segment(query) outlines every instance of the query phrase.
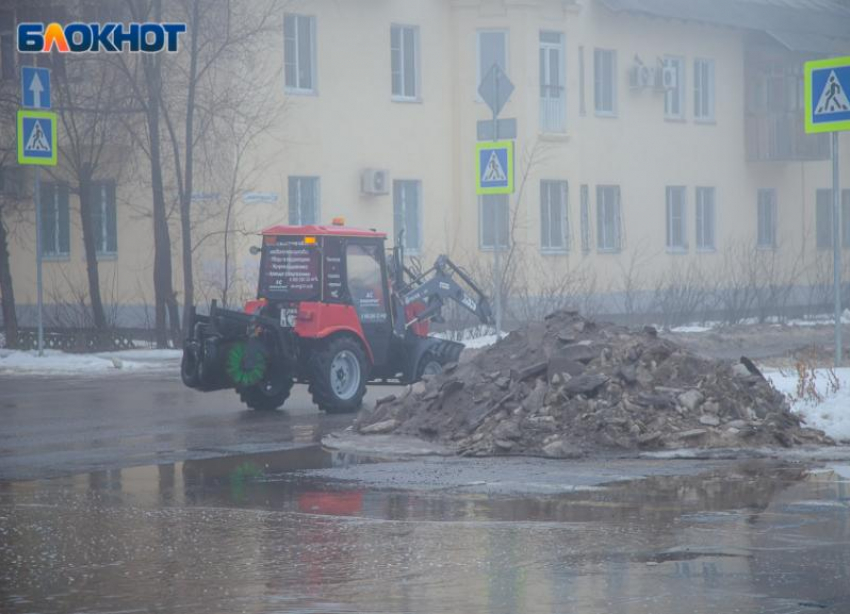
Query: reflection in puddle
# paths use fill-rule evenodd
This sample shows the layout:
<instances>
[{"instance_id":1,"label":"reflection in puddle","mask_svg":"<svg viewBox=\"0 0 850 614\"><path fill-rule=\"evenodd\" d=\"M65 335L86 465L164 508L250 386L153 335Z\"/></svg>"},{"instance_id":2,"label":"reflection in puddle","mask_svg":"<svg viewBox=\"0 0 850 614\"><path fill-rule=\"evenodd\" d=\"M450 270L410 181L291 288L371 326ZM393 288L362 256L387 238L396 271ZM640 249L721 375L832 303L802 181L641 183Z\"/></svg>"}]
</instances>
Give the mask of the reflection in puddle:
<instances>
[{"instance_id":1,"label":"reflection in puddle","mask_svg":"<svg viewBox=\"0 0 850 614\"><path fill-rule=\"evenodd\" d=\"M849 612L850 604L850 487L845 466L808 471L798 465L756 463L727 465L697 476L652 478L613 484L603 489L555 496L492 496L428 490L383 490L309 476L299 471L380 461L331 453L315 447L104 472L49 481L0 483L0 612L128 611L209 612L547 612L662 614L732 612Z\"/></svg>"}]
</instances>

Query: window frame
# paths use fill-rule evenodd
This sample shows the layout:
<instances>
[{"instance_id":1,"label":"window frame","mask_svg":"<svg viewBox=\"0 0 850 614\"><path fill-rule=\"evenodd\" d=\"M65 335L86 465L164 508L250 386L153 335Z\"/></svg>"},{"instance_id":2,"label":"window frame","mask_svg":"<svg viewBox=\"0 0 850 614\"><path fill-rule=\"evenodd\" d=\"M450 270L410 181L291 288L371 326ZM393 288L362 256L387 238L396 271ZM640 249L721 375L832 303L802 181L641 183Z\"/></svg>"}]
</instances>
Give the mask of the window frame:
<instances>
[{"instance_id":1,"label":"window frame","mask_svg":"<svg viewBox=\"0 0 850 614\"><path fill-rule=\"evenodd\" d=\"M618 64L617 50L605 48L595 47L594 52L593 68L594 74L594 112L597 117L617 117L618 111L617 63ZM600 54L610 54L612 59L610 75L611 81L611 109L606 109L600 108L601 91L599 77L600 70L598 65Z\"/></svg>"},{"instance_id":2,"label":"window frame","mask_svg":"<svg viewBox=\"0 0 850 614\"><path fill-rule=\"evenodd\" d=\"M301 225L318 224L321 219L321 180L320 176L306 175L288 175L287 194L287 218L290 225ZM313 183L314 213L314 221L306 221L303 219L301 198L302 190L301 184L306 181ZM293 222L293 207L292 197L293 180L297 191L296 202L297 219Z\"/></svg>"},{"instance_id":3,"label":"window frame","mask_svg":"<svg viewBox=\"0 0 850 614\"><path fill-rule=\"evenodd\" d=\"M566 36L564 32L553 30L540 30L538 34L538 55L540 83L539 112L538 124L541 133L562 134L567 131L567 94L566 49ZM557 54L559 65L558 75L559 85L555 86L548 82L544 84L543 77L551 76L551 55L553 51ZM551 116L544 111L550 106L557 109L557 120L550 125L543 119ZM544 89L550 91L555 87L560 87L560 96L556 98L549 96L544 96ZM557 43L542 40L544 34L555 35L559 38ZM544 72L544 63L546 68Z\"/></svg>"},{"instance_id":4,"label":"window frame","mask_svg":"<svg viewBox=\"0 0 850 614\"><path fill-rule=\"evenodd\" d=\"M97 260L109 260L117 258L118 252L117 229L117 211L115 183L111 181L94 181L90 184L93 192L97 189L98 201L90 203L91 213L95 213L94 206L98 207L98 213L101 220L100 224L101 236L96 238L95 252ZM110 217L109 212L110 207L112 211L112 216L115 223L115 250L109 250ZM109 201L110 192L113 200Z\"/></svg>"},{"instance_id":5,"label":"window frame","mask_svg":"<svg viewBox=\"0 0 850 614\"><path fill-rule=\"evenodd\" d=\"M815 210L816 218L815 222L816 240L816 250L827 250L832 249L833 245L832 206L832 188L816 188ZM827 231L828 241L822 241L821 228L822 224ZM821 222L821 209L826 208L826 216L825 221ZM827 195L826 203L821 201L821 194Z\"/></svg>"},{"instance_id":6,"label":"window frame","mask_svg":"<svg viewBox=\"0 0 850 614\"><path fill-rule=\"evenodd\" d=\"M568 180L552 179L541 179L539 185L540 192L539 196L540 202L540 249L543 254L555 255L568 253L571 248L569 220L569 184ZM560 245L544 244L544 236L548 236L548 241L551 243L552 233L545 232L545 228L551 228L552 212L552 202L551 198L553 189L560 191L560 210L559 215L561 224Z\"/></svg>"},{"instance_id":7,"label":"window frame","mask_svg":"<svg viewBox=\"0 0 850 614\"><path fill-rule=\"evenodd\" d=\"M397 238L399 230L396 226L396 222L399 216L396 210L397 203L396 198L397 194L396 189L397 185L401 191L406 186L413 186L416 196L416 210L415 214L417 226L417 246L412 246L408 244L407 222L407 214L406 203L404 209L401 214L404 224L405 234L403 235L404 245L404 250L407 255L421 255L423 248L423 230L422 226L424 220L422 204L422 181L417 179L395 179L393 182L393 208L394 236ZM406 201L406 193L400 192L404 196Z\"/></svg>"},{"instance_id":8,"label":"window frame","mask_svg":"<svg viewBox=\"0 0 850 614\"><path fill-rule=\"evenodd\" d=\"M40 246L42 261L69 261L71 252L70 243L70 190L68 184L61 182L42 182L39 197L39 206L41 210L42 233L44 232L46 215L44 198L44 194L48 189L52 189L53 201L49 205L53 219L54 236L50 251L47 251L43 235ZM63 219L62 208L65 209L64 221L66 230L67 250L62 251L62 223ZM64 192L64 203L62 196Z\"/></svg>"},{"instance_id":9,"label":"window frame","mask_svg":"<svg viewBox=\"0 0 850 614\"><path fill-rule=\"evenodd\" d=\"M695 123L710 124L716 124L716 86L715 69L716 63L714 59L698 57L694 59L693 67L694 75L694 102L693 115ZM706 88L707 92L706 98L706 102L709 108L707 113L702 107L701 101L702 91L702 71L707 70ZM699 71L697 66L703 66Z\"/></svg>"},{"instance_id":10,"label":"window frame","mask_svg":"<svg viewBox=\"0 0 850 614\"><path fill-rule=\"evenodd\" d=\"M716 188L712 186L697 186L695 189L695 225L696 237L695 248L698 253L713 253L717 251L716 231L717 227L716 220L717 211L716 202ZM710 221L710 243L706 243L706 220ZM710 215L706 217L706 204L710 205ZM710 202L706 203L705 198L710 193Z\"/></svg>"},{"instance_id":11,"label":"window frame","mask_svg":"<svg viewBox=\"0 0 850 614\"><path fill-rule=\"evenodd\" d=\"M590 218L589 185L583 183L580 187L580 213L581 249L583 254L589 254L592 250L592 232Z\"/></svg>"},{"instance_id":12,"label":"window frame","mask_svg":"<svg viewBox=\"0 0 850 614\"><path fill-rule=\"evenodd\" d=\"M420 26L414 25L397 23L393 22L390 27L390 49L391 99L395 102L421 102L422 98L421 91L421 59ZM414 73L413 84L414 92L412 96L404 93L399 94L395 93L395 84L393 66L393 56L395 49L392 42L393 38L393 33L397 28L399 32L400 42L399 50L400 84L403 93L405 82L405 57L403 36L406 30L412 32L413 38L413 69Z\"/></svg>"},{"instance_id":13,"label":"window frame","mask_svg":"<svg viewBox=\"0 0 850 614\"><path fill-rule=\"evenodd\" d=\"M677 69L677 87L670 90L665 90L664 95L664 117L665 121L682 122L686 120L686 100L685 59L683 56L669 55L664 55L664 62L665 68L669 62L675 62ZM672 100L671 95L678 92L678 99L679 113L675 114L671 112Z\"/></svg>"},{"instance_id":14,"label":"window frame","mask_svg":"<svg viewBox=\"0 0 850 614\"><path fill-rule=\"evenodd\" d=\"M623 245L621 191L619 185L615 184L596 185L597 233L597 253L620 253ZM608 245L606 228L604 223L605 213L609 207L613 209L611 217L614 226L610 233L612 245ZM610 191L613 203L607 199L602 196Z\"/></svg>"},{"instance_id":15,"label":"window frame","mask_svg":"<svg viewBox=\"0 0 850 614\"><path fill-rule=\"evenodd\" d=\"M475 85L475 101L484 103L478 92L479 87L486 72L481 65L482 60L481 47L482 35L500 33L503 35L504 45L504 64L503 71L509 76L510 48L510 28L482 28L476 30L476 73L477 77Z\"/></svg>"},{"instance_id":16,"label":"window frame","mask_svg":"<svg viewBox=\"0 0 850 614\"><path fill-rule=\"evenodd\" d=\"M665 189L666 237L665 245L667 253L680 254L689 252L689 246L687 228L687 187L680 185L668 185ZM674 233L676 221L676 217L674 209L677 204L680 206L681 214L678 221L678 229L681 236L681 246L674 243ZM673 198L674 194L681 194L681 201L676 203Z\"/></svg>"},{"instance_id":17,"label":"window frame","mask_svg":"<svg viewBox=\"0 0 850 614\"><path fill-rule=\"evenodd\" d=\"M757 192L757 232L756 245L758 249L763 249L772 250L777 248L777 219L778 201L777 190L774 188L759 188ZM763 222L763 207L770 211L770 224L766 226ZM762 239L764 234L761 230L768 227L770 242L763 242ZM764 199L765 196L769 198Z\"/></svg>"},{"instance_id":18,"label":"window frame","mask_svg":"<svg viewBox=\"0 0 850 614\"><path fill-rule=\"evenodd\" d=\"M284 40L284 91L288 94L313 96L318 95L317 72L317 19L315 15L310 15L299 13L285 12L283 32ZM311 87L307 88L297 85L293 86L287 85L286 70L287 72L286 41L286 21L287 17L294 17L296 21L295 24L295 59L294 64L296 72L295 78L296 82L300 81L299 60L300 60L298 34L299 30L298 25L299 20L304 19L309 20L310 26L310 58L311 62L310 69L310 73Z\"/></svg>"}]
</instances>

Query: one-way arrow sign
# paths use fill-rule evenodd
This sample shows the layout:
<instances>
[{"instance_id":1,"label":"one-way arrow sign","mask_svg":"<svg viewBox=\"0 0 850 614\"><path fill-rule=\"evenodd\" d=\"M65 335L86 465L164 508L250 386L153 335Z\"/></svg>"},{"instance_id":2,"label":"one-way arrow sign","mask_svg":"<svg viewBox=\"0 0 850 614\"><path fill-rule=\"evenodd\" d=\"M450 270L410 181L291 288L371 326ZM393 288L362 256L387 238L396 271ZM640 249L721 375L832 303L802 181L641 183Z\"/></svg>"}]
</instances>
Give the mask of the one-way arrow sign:
<instances>
[{"instance_id":1,"label":"one-way arrow sign","mask_svg":"<svg viewBox=\"0 0 850 614\"><path fill-rule=\"evenodd\" d=\"M499 116L498 115L510 97L514 89L514 85L498 64L494 63L483 79L478 89L478 92L482 99L489 107L495 116Z\"/></svg>"},{"instance_id":2,"label":"one-way arrow sign","mask_svg":"<svg viewBox=\"0 0 850 614\"><path fill-rule=\"evenodd\" d=\"M22 107L36 109L51 109L51 101L50 71L45 68L28 67L24 66L21 70Z\"/></svg>"}]
</instances>

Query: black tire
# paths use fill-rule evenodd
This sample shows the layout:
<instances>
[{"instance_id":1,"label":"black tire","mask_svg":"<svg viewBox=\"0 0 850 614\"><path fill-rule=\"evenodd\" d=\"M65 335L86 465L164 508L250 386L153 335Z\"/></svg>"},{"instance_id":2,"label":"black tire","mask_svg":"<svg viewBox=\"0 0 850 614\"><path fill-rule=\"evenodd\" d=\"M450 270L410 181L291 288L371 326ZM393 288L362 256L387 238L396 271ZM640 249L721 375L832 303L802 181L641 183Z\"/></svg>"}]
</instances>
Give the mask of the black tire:
<instances>
[{"instance_id":1,"label":"black tire","mask_svg":"<svg viewBox=\"0 0 850 614\"><path fill-rule=\"evenodd\" d=\"M241 401L246 404L249 408L259 411L272 411L281 407L289 397L294 383L291 377L285 376L279 376L271 380L266 380L255 385L237 389Z\"/></svg>"},{"instance_id":2,"label":"black tire","mask_svg":"<svg viewBox=\"0 0 850 614\"><path fill-rule=\"evenodd\" d=\"M198 353L194 347L188 346L184 348L183 355L181 362L181 379L186 386L192 388L196 388L200 385L199 364L199 358Z\"/></svg>"},{"instance_id":3,"label":"black tire","mask_svg":"<svg viewBox=\"0 0 850 614\"><path fill-rule=\"evenodd\" d=\"M310 358L310 391L314 402L320 409L330 413L347 413L357 411L360 407L366 391L366 382L368 378L368 362L360 343L349 337L337 337L315 351Z\"/></svg>"},{"instance_id":4,"label":"black tire","mask_svg":"<svg viewBox=\"0 0 850 614\"><path fill-rule=\"evenodd\" d=\"M421 357L417 366L416 381L420 381L425 374L435 375L442 373L444 364L432 353L430 352L425 352L422 357Z\"/></svg>"}]
</instances>

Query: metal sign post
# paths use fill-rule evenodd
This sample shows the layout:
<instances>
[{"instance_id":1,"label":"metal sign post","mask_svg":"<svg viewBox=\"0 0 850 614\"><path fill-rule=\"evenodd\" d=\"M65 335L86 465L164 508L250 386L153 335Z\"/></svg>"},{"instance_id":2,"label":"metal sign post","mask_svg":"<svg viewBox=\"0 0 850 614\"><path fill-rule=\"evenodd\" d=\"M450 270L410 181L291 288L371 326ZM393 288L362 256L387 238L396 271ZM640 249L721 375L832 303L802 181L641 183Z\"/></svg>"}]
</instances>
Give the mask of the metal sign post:
<instances>
[{"instance_id":1,"label":"metal sign post","mask_svg":"<svg viewBox=\"0 0 850 614\"><path fill-rule=\"evenodd\" d=\"M499 142L500 128L499 114L514 90L514 85L498 64L494 63L483 79L478 89L479 95L492 111L492 119L490 133L492 144L488 149L480 142L476 150L476 191L479 195L494 194L511 194L513 190L513 141ZM494 206L494 278L495 294L494 311L497 335L502 332L502 289L501 228L501 216L498 208ZM514 132L507 138L515 138L515 121L512 127ZM482 151L487 158L486 163L482 159ZM479 134L483 133L479 127Z\"/></svg>"},{"instance_id":2,"label":"metal sign post","mask_svg":"<svg viewBox=\"0 0 850 614\"><path fill-rule=\"evenodd\" d=\"M817 133L832 132L832 227L833 257L835 366L840 367L843 357L841 319L841 216L839 178L838 132L850 129L850 57L842 57L806 62L804 68L805 98L805 129L807 133Z\"/></svg>"},{"instance_id":3,"label":"metal sign post","mask_svg":"<svg viewBox=\"0 0 850 614\"><path fill-rule=\"evenodd\" d=\"M42 227L42 212L40 192L40 166L55 166L57 162L57 115L46 110L51 108L50 73L48 69L33 67L21 67L21 97L23 109L18 110L17 119L17 141L18 163L22 165L35 165L33 199L35 208L36 230L37 302L38 355L43 356L44 344L43 321L43 285L42 266L43 262Z\"/></svg>"}]
</instances>

